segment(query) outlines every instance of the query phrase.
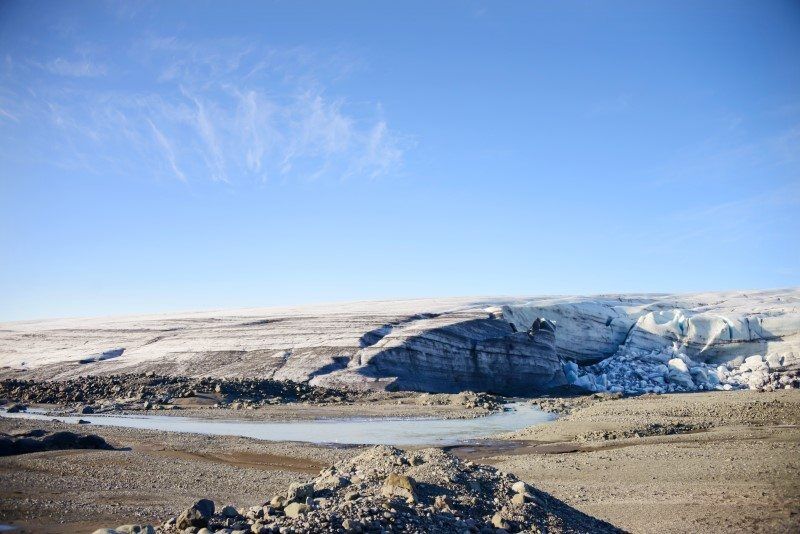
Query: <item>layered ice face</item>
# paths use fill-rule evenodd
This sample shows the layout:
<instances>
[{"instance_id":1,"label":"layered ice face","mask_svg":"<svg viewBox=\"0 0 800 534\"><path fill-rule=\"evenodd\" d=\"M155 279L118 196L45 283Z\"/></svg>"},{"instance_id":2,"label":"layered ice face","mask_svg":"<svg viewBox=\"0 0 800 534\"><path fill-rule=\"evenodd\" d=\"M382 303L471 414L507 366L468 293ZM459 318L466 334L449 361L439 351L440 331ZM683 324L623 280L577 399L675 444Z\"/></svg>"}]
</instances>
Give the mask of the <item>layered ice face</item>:
<instances>
[{"instance_id":1,"label":"layered ice face","mask_svg":"<svg viewBox=\"0 0 800 534\"><path fill-rule=\"evenodd\" d=\"M86 375L152 371L161 374L179 376L258 377L297 381L332 387L383 389L387 388L455 392L469 389L514 395L532 395L570 383L594 391L692 391L724 388L792 386L792 371L800 362L800 288L762 291L701 293L686 295L644 294L544 297L487 297L365 302L284 308L217 311L123 317L32 321L0 324L0 373L39 378L68 378Z\"/></svg>"}]
</instances>

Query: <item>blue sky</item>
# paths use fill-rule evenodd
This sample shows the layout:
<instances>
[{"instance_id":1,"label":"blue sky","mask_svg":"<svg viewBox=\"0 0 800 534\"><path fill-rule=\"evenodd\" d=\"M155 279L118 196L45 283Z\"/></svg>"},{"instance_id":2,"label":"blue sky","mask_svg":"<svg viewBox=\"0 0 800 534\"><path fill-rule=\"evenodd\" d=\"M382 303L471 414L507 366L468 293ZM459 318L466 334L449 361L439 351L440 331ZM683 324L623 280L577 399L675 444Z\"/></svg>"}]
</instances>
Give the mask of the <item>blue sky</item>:
<instances>
[{"instance_id":1,"label":"blue sky","mask_svg":"<svg viewBox=\"0 0 800 534\"><path fill-rule=\"evenodd\" d=\"M800 286L800 3L792 1L713 2L231 2L1 2L0 17L0 320L423 296L678 291Z\"/></svg>"}]
</instances>

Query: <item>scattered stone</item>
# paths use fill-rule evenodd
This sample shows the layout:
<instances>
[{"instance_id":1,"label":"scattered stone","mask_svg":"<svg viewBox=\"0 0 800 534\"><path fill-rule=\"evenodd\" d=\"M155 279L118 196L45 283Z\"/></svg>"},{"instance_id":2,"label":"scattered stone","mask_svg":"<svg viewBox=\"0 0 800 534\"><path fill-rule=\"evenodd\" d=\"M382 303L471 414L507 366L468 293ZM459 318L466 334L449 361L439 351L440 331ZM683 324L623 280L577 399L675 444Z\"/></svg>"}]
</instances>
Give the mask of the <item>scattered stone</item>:
<instances>
[{"instance_id":1,"label":"scattered stone","mask_svg":"<svg viewBox=\"0 0 800 534\"><path fill-rule=\"evenodd\" d=\"M598 441L604 441L620 439L670 435L704 431L710 427L710 423L687 423L679 421L673 421L665 424L657 423L649 423L634 427L616 430L606 430L589 432L576 436L576 440L585 442Z\"/></svg>"}]
</instances>

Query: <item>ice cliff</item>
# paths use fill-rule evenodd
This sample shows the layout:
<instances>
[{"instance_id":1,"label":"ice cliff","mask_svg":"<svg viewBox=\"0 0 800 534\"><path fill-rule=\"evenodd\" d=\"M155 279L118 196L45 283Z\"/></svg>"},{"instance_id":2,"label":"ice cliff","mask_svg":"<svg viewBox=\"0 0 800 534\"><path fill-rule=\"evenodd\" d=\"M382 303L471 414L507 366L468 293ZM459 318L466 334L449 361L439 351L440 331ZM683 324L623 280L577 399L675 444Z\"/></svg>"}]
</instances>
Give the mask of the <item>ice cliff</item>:
<instances>
[{"instance_id":1,"label":"ice cliff","mask_svg":"<svg viewBox=\"0 0 800 534\"><path fill-rule=\"evenodd\" d=\"M752 387L797 365L800 354L800 289L672 295L606 295L583 297L459 298L349 303L289 308L269 308L107 318L30 321L0 324L0 375L60 378L96 374L150 370L171 375L235 377L240 376L306 380L314 384L360 388L388 388L439 391L481 390L516 395L531 394L570 384L592 390L641 391L685 391L717 388Z\"/></svg>"},{"instance_id":2,"label":"ice cliff","mask_svg":"<svg viewBox=\"0 0 800 534\"><path fill-rule=\"evenodd\" d=\"M785 290L696 294L690 295L637 295L556 298L503 307L503 316L513 324L522 325L538 316L546 317L557 324L557 351L563 362L568 383L594 391L616 391L632 393L688 391L741 388L790 387L797 385L797 370L800 365L800 290Z\"/></svg>"}]
</instances>

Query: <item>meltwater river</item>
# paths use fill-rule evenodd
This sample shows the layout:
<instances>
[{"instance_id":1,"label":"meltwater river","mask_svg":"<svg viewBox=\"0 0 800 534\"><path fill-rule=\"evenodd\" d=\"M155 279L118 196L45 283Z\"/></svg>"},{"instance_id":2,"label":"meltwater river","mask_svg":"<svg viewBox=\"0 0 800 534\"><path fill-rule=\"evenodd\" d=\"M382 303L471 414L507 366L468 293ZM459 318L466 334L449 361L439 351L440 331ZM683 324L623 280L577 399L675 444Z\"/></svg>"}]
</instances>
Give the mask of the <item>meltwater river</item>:
<instances>
[{"instance_id":1,"label":"meltwater river","mask_svg":"<svg viewBox=\"0 0 800 534\"><path fill-rule=\"evenodd\" d=\"M52 416L37 410L15 413L0 412L2 417L60 421L75 424L81 419L97 426L111 426L177 432L239 436L272 441L296 441L318 443L349 444L434 445L454 445L499 433L511 431L551 421L554 416L526 403L517 402L508 404L505 411L473 419L402 418L346 418L293 421L268 421L204 419L190 417L155 415L108 415ZM87 431L91 425L80 425Z\"/></svg>"}]
</instances>

